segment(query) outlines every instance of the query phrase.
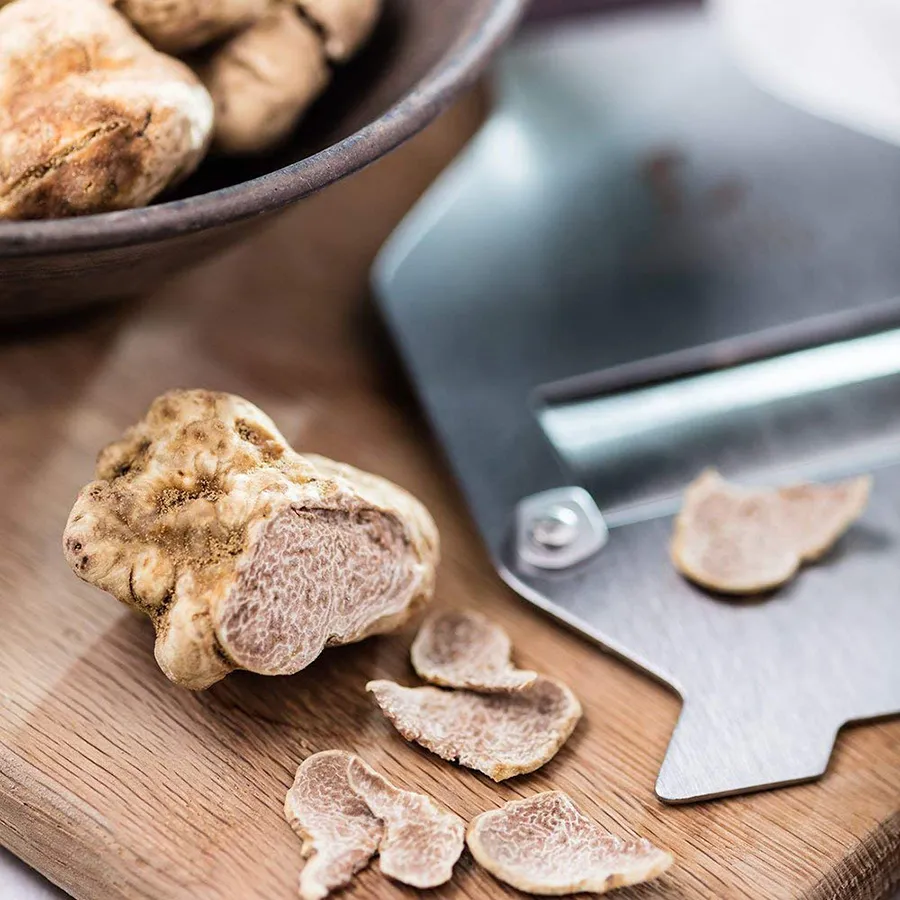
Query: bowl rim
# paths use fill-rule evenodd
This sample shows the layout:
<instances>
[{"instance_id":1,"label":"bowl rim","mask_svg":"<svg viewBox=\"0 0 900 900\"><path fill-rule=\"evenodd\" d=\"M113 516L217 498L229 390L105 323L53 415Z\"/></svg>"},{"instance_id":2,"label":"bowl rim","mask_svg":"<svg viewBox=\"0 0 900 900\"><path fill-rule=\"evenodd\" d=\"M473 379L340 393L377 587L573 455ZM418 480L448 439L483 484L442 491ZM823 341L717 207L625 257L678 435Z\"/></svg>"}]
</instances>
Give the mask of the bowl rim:
<instances>
[{"instance_id":1,"label":"bowl rim","mask_svg":"<svg viewBox=\"0 0 900 900\"><path fill-rule=\"evenodd\" d=\"M525 9L528 0L495 0L471 38L459 48L452 49L405 95L375 120L338 142L310 156L276 170L238 184L197 195L152 206L72 218L0 222L0 258L68 253L73 251L110 249L167 239L215 227L219 227L276 210L305 197L370 164L417 133L443 110L457 93L477 79L491 55L514 28Z\"/></svg>"}]
</instances>

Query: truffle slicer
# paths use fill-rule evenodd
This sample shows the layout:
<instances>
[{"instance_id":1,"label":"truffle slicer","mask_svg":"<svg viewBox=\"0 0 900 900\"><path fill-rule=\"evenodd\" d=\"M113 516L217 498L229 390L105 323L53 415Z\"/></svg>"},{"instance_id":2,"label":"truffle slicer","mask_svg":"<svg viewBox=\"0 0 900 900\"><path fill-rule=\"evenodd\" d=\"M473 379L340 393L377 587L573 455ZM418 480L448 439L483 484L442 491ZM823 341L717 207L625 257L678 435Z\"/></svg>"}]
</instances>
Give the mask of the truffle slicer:
<instances>
[{"instance_id":1,"label":"truffle slicer","mask_svg":"<svg viewBox=\"0 0 900 900\"><path fill-rule=\"evenodd\" d=\"M807 781L823 774L841 726L900 712L900 335L899 221L891 190L900 166L900 150L786 106L755 89L733 66L701 16L681 12L652 19L586 20L523 40L504 57L497 72L497 108L476 139L401 225L378 259L373 279L379 303L499 572L522 597L674 688L685 702L655 786L664 802L686 802ZM681 490L707 465L738 482L773 484L875 473L869 508L831 555L770 597L735 602L709 595L680 578L668 559L668 544ZM660 67L659 58L690 63Z\"/></svg>"}]
</instances>

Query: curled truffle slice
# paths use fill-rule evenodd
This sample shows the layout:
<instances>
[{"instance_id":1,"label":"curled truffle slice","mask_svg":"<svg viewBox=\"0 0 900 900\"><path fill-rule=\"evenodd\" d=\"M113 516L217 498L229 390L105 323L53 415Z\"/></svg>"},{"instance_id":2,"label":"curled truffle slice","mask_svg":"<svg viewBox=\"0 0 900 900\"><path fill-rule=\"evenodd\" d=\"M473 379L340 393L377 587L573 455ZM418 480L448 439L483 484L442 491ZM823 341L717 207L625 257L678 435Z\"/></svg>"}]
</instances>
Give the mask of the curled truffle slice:
<instances>
[{"instance_id":1,"label":"curled truffle slice","mask_svg":"<svg viewBox=\"0 0 900 900\"><path fill-rule=\"evenodd\" d=\"M270 0L113 0L120 10L155 47L168 53L179 55L221 38L263 16L270 4Z\"/></svg>"},{"instance_id":2,"label":"curled truffle slice","mask_svg":"<svg viewBox=\"0 0 900 900\"><path fill-rule=\"evenodd\" d=\"M397 788L357 757L343 751L325 751L310 756L300 766L285 801L285 815L290 825L303 839L303 854L308 860L300 879L300 894L303 900L319 900L331 891L348 883L354 874L367 865L376 852L380 855L380 868L385 875L417 888L435 887L448 881L464 846L463 821L425 795Z\"/></svg>"},{"instance_id":3,"label":"curled truffle slice","mask_svg":"<svg viewBox=\"0 0 900 900\"><path fill-rule=\"evenodd\" d=\"M236 667L270 675L295 673L313 661L325 647L348 643L398 628L431 597L438 558L438 533L428 511L412 496L388 481L321 457L295 453L265 413L237 396L206 391L174 391L155 400L144 419L99 454L95 481L81 489L63 535L66 558L77 575L151 617L156 629L155 658L170 679L192 689L204 689Z\"/></svg>"},{"instance_id":4,"label":"curled truffle slice","mask_svg":"<svg viewBox=\"0 0 900 900\"><path fill-rule=\"evenodd\" d=\"M336 62L343 62L353 55L369 37L379 17L381 6L381 0L293 0L304 15L319 28L325 38L325 48L328 58Z\"/></svg>"},{"instance_id":5,"label":"curled truffle slice","mask_svg":"<svg viewBox=\"0 0 900 900\"><path fill-rule=\"evenodd\" d=\"M303 900L321 900L331 891L348 883L354 874L367 865L376 852L384 831L381 821L373 815L365 801L352 789L349 779L349 767L354 756L341 751L325 751L310 756L300 765L285 801L285 815L288 822L303 840L302 852L307 861L300 875L300 895Z\"/></svg>"},{"instance_id":6,"label":"curled truffle slice","mask_svg":"<svg viewBox=\"0 0 900 900\"><path fill-rule=\"evenodd\" d=\"M454 865L463 851L465 827L461 819L425 795L397 788L355 756L349 763L349 781L352 788L367 804L372 814L383 823L384 831L378 848L380 869L382 873L405 884L422 889L435 887L450 880Z\"/></svg>"},{"instance_id":7,"label":"curled truffle slice","mask_svg":"<svg viewBox=\"0 0 900 900\"><path fill-rule=\"evenodd\" d=\"M777 588L792 578L803 564L817 560L825 554L863 512L868 500L871 484L870 477L861 477L834 484L801 484L772 490L736 486L728 483L715 471L707 470L686 489L682 510L676 519L670 553L674 565L686 577L708 589L729 594L754 594Z\"/></svg>"},{"instance_id":8,"label":"curled truffle slice","mask_svg":"<svg viewBox=\"0 0 900 900\"><path fill-rule=\"evenodd\" d=\"M412 666L422 679L436 685L477 691L486 693L516 691L533 683L538 676L536 672L516 669L511 662L511 641L503 629L479 613L465 610L451 610L430 615L421 626L410 650Z\"/></svg>"},{"instance_id":9,"label":"curled truffle slice","mask_svg":"<svg viewBox=\"0 0 900 900\"><path fill-rule=\"evenodd\" d=\"M552 791L508 803L501 808L480 814L469 823L466 838L472 856L496 878L522 891L542 895L558 895L581 892L604 893L615 888L642 883L658 876L668 869L674 861L672 855L655 847L648 840L623 840L612 835L587 817L564 792Z\"/></svg>"},{"instance_id":10,"label":"curled truffle slice","mask_svg":"<svg viewBox=\"0 0 900 900\"><path fill-rule=\"evenodd\" d=\"M325 88L331 77L323 53L319 36L297 13L293 6L278 4L251 26L227 40L213 52L209 60L198 68L198 73L213 98L216 112L214 143L218 150L230 154L261 153L283 141L297 124L306 110Z\"/></svg>"},{"instance_id":11,"label":"curled truffle slice","mask_svg":"<svg viewBox=\"0 0 900 900\"><path fill-rule=\"evenodd\" d=\"M419 744L442 758L479 771L498 781L536 770L555 755L571 734L581 716L580 704L569 688L555 680L541 676L529 687L511 694L478 694L466 691L447 691L432 687L408 688L386 680L371 681L367 687L386 716L405 739Z\"/></svg>"},{"instance_id":12,"label":"curled truffle slice","mask_svg":"<svg viewBox=\"0 0 900 900\"><path fill-rule=\"evenodd\" d=\"M0 9L0 218L27 219L73 216L142 206L195 169L206 151L213 128L213 105L209 94L186 65L153 49L105 0L19 0Z\"/></svg>"}]
</instances>

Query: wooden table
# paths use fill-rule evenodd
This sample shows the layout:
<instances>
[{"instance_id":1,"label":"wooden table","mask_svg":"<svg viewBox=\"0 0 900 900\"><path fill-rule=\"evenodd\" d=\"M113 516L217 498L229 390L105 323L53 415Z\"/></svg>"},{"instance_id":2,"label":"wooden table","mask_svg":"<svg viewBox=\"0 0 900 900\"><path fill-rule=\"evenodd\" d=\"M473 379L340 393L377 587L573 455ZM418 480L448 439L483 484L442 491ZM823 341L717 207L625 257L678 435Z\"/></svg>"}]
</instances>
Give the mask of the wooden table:
<instances>
[{"instance_id":1,"label":"wooden table","mask_svg":"<svg viewBox=\"0 0 900 900\"><path fill-rule=\"evenodd\" d=\"M503 587L491 568L366 296L367 270L376 250L407 208L474 130L484 109L479 94L471 96L415 141L382 163L301 205L256 239L171 285L163 294L100 316L78 316L53 330L30 328L7 337L0 348L0 479L4 501L0 521L4 550L0 564L0 841L77 897L91 900L292 898L301 864L300 845L281 816L283 797L298 762L312 751L335 747L354 749L397 782L425 790L467 818L508 799L553 787L566 789L608 828L623 835L642 834L677 853L679 865L659 882L618 896L674 898L881 898L900 877L900 721L855 728L840 737L830 773L818 784L689 807L665 808L651 790L678 710L677 699L658 685L548 621ZM297 447L338 458L385 475L417 493L436 514L445 549L437 603L479 606L508 626L521 662L567 680L582 697L586 718L558 757L536 774L499 786L405 744L379 714L362 686L371 677L413 682L406 655L411 631L332 651L297 677L272 679L237 673L204 694L190 694L168 683L153 663L151 626L67 571L59 540L71 500L90 475L96 450L141 415L153 396L173 386L202 386L241 393L266 408ZM452 884L431 894L434 898L513 896L465 857ZM390 885L373 867L358 878L348 897L410 896L413 892Z\"/></svg>"}]
</instances>

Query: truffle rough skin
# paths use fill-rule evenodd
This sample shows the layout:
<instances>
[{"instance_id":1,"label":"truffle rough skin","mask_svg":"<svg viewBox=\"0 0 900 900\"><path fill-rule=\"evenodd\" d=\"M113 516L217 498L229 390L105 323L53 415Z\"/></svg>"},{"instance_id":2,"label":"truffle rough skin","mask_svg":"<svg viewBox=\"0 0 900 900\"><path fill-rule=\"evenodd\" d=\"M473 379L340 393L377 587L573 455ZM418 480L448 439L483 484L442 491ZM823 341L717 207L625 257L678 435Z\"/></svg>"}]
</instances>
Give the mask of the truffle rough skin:
<instances>
[{"instance_id":1,"label":"truffle rough skin","mask_svg":"<svg viewBox=\"0 0 900 900\"><path fill-rule=\"evenodd\" d=\"M431 614L421 626L411 647L410 655L413 668L423 680L439 686L467 689L485 693L517 691L533 683L538 677L536 672L514 668L510 660L512 646L509 637L502 628L479 613L467 610L451 610Z\"/></svg>"},{"instance_id":2,"label":"truffle rough skin","mask_svg":"<svg viewBox=\"0 0 900 900\"><path fill-rule=\"evenodd\" d=\"M209 94L186 65L151 48L105 0L18 0L0 9L0 218L27 219L70 216L142 206L196 168L207 148L213 127L213 105Z\"/></svg>"},{"instance_id":3,"label":"truffle rough skin","mask_svg":"<svg viewBox=\"0 0 900 900\"><path fill-rule=\"evenodd\" d=\"M276 4L259 21L225 41L197 71L213 98L216 114L214 145L220 152L237 155L263 152L283 141L297 124L308 107L328 85L331 76L323 52L319 36L291 5Z\"/></svg>"},{"instance_id":4,"label":"truffle rough skin","mask_svg":"<svg viewBox=\"0 0 900 900\"><path fill-rule=\"evenodd\" d=\"M447 691L432 687L407 688L386 680L371 681L367 686L385 715L405 739L419 744L442 758L479 771L498 781L536 770L554 756L572 733L582 713L579 702L569 688L554 679L541 676L529 687L510 694L478 694L466 691Z\"/></svg>"},{"instance_id":5,"label":"truffle rough skin","mask_svg":"<svg viewBox=\"0 0 900 900\"><path fill-rule=\"evenodd\" d=\"M381 0L293 0L302 13L321 30L325 40L325 50L328 58L336 62L344 62L357 52L370 35L378 19L381 8Z\"/></svg>"},{"instance_id":6,"label":"truffle rough skin","mask_svg":"<svg viewBox=\"0 0 900 900\"><path fill-rule=\"evenodd\" d=\"M469 825L466 838L469 849L476 861L498 879L522 891L540 895L559 895L582 892L601 894L616 888L645 882L665 872L674 861L672 855L655 847L648 840L622 840L606 831L586 816L564 792L552 791L508 803L502 808L477 815Z\"/></svg>"},{"instance_id":7,"label":"truffle rough skin","mask_svg":"<svg viewBox=\"0 0 900 900\"><path fill-rule=\"evenodd\" d=\"M706 470L686 489L682 510L676 519L670 553L673 564L686 577L704 587L722 593L749 595L774 589L789 581L803 564L817 560L827 553L864 510L870 493L871 478L861 477L834 484L802 484L776 489L749 488L729 484L714 470Z\"/></svg>"},{"instance_id":8,"label":"truffle rough skin","mask_svg":"<svg viewBox=\"0 0 900 900\"><path fill-rule=\"evenodd\" d=\"M396 787L355 756L349 763L349 781L354 791L364 799L370 810L383 824L384 830L378 849L380 870L386 875L405 884L421 889L436 887L450 880L453 868L464 848L465 825L459 817L440 806L428 796Z\"/></svg>"},{"instance_id":9,"label":"truffle rough skin","mask_svg":"<svg viewBox=\"0 0 900 900\"><path fill-rule=\"evenodd\" d=\"M386 480L315 455L301 455L291 449L272 421L254 405L234 395L195 390L166 393L152 404L145 418L99 454L95 481L82 488L70 514L63 540L66 559L77 575L148 615L156 627L155 657L168 678L186 687L203 690L237 667L269 675L296 673L315 659L326 646L344 644L393 630L407 621L432 595L439 550L437 529L423 504Z\"/></svg>"},{"instance_id":10,"label":"truffle rough skin","mask_svg":"<svg viewBox=\"0 0 900 900\"><path fill-rule=\"evenodd\" d=\"M310 756L299 767L285 801L285 815L288 822L303 840L302 854L307 860L300 877L300 897L304 900L320 900L333 890L347 884L355 873L367 865L376 852L385 830L381 821L373 815L365 801L351 788L348 775L349 766L354 757L343 751L325 751Z\"/></svg>"},{"instance_id":11,"label":"truffle rough skin","mask_svg":"<svg viewBox=\"0 0 900 900\"><path fill-rule=\"evenodd\" d=\"M117 7L155 47L168 53L179 55L224 37L242 27L249 25L264 15L269 8L271 0L115 0Z\"/></svg>"}]
</instances>

